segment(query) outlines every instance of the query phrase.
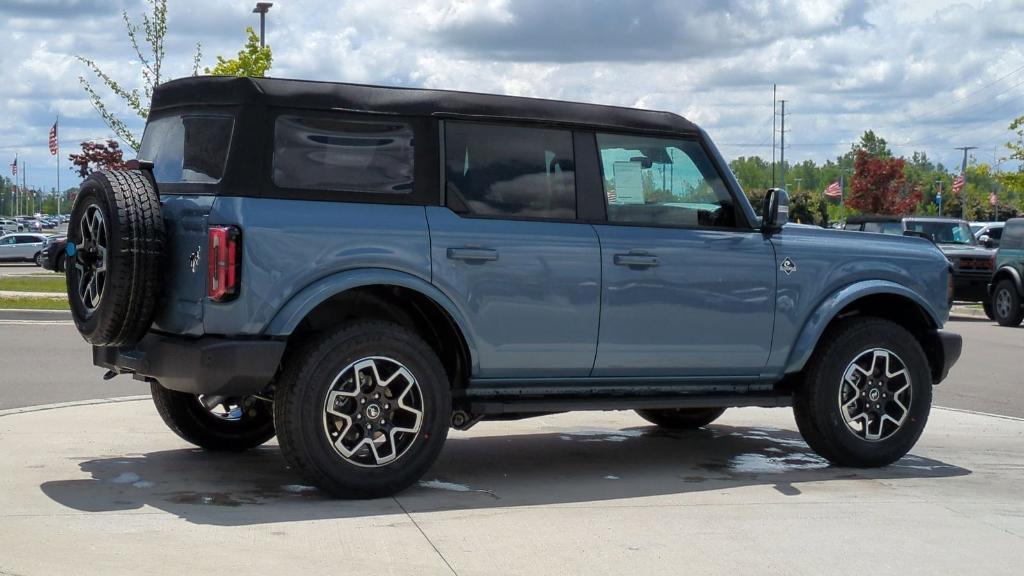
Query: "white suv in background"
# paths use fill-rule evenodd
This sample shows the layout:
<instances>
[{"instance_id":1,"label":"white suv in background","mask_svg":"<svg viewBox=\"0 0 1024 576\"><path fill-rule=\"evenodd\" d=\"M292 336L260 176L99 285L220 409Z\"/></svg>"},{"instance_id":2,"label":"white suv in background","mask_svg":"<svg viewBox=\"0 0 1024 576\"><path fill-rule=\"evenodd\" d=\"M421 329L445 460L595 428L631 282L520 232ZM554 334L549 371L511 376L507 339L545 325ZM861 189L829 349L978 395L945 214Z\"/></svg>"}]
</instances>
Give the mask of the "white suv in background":
<instances>
[{"instance_id":1,"label":"white suv in background","mask_svg":"<svg viewBox=\"0 0 1024 576\"><path fill-rule=\"evenodd\" d=\"M0 236L0 261L15 261L22 260L39 262L39 255L48 243L49 239L46 235L31 233L19 233Z\"/></svg>"},{"instance_id":2,"label":"white suv in background","mask_svg":"<svg viewBox=\"0 0 1024 576\"><path fill-rule=\"evenodd\" d=\"M19 232L24 230L22 225L18 222L13 220L5 219L0 219L0 235Z\"/></svg>"}]
</instances>

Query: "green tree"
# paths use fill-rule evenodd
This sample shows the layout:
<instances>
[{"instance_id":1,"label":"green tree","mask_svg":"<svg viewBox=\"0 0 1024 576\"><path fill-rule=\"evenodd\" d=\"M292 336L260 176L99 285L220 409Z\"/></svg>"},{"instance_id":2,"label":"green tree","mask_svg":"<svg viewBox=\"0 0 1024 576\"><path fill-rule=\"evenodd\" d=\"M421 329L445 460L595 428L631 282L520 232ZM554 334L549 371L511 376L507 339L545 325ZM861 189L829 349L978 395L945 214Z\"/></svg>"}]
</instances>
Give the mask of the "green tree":
<instances>
[{"instance_id":1,"label":"green tree","mask_svg":"<svg viewBox=\"0 0 1024 576\"><path fill-rule=\"evenodd\" d=\"M151 13L142 15L141 31L147 46L145 50L140 46L139 38L140 26L129 17L126 10L121 11L128 38L141 69L143 84L142 92L119 82L99 67L94 60L78 55L77 57L92 73L100 81L133 112L144 120L148 117L149 105L154 88L161 83L162 67L165 55L164 41L167 31L167 0L147 0L151 8ZM140 145L140 140L124 121L109 108L100 94L83 75L78 78L94 107L107 125L121 140L137 151ZM201 56L201 45L197 44L193 64L193 75L197 75Z\"/></svg>"},{"instance_id":2,"label":"green tree","mask_svg":"<svg viewBox=\"0 0 1024 576\"><path fill-rule=\"evenodd\" d=\"M1005 190L1007 202L1020 211L1024 211L1024 116L1020 116L1011 122L1008 129L1016 134L1016 141L1010 141L1005 144L1010 153L1007 159L1018 161L1018 171L998 174L997 178Z\"/></svg>"},{"instance_id":3,"label":"green tree","mask_svg":"<svg viewBox=\"0 0 1024 576\"><path fill-rule=\"evenodd\" d=\"M272 67L272 52L270 46L260 46L258 37L252 27L246 27L247 40L243 48L234 59L226 59L217 55L217 64L212 68L206 68L204 73L219 76L259 77L264 77L266 72Z\"/></svg>"}]
</instances>

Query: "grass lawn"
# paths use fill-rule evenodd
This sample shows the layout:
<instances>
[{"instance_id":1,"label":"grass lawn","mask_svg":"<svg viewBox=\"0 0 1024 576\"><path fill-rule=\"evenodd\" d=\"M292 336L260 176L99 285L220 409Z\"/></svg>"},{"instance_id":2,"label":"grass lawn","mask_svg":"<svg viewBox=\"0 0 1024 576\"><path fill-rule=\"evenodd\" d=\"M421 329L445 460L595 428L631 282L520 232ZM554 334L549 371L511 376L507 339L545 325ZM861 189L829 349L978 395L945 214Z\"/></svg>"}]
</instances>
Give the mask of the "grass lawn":
<instances>
[{"instance_id":1,"label":"grass lawn","mask_svg":"<svg viewBox=\"0 0 1024 576\"><path fill-rule=\"evenodd\" d=\"M27 309L60 310L69 310L69 305L66 299L59 299L43 297L0 297L0 309Z\"/></svg>"},{"instance_id":2,"label":"grass lawn","mask_svg":"<svg viewBox=\"0 0 1024 576\"><path fill-rule=\"evenodd\" d=\"M45 277L31 276L11 276L0 278L0 291L42 292L51 293L64 293L66 289L65 279L63 275L53 274Z\"/></svg>"}]
</instances>

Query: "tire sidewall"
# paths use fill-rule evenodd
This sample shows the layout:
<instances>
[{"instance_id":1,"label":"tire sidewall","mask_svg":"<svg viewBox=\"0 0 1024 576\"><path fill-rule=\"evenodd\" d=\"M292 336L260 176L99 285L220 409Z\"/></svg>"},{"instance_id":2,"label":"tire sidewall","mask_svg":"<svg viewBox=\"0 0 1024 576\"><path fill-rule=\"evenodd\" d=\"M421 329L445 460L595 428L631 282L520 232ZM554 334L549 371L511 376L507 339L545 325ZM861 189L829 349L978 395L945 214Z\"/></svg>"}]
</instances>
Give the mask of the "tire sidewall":
<instances>
[{"instance_id":1,"label":"tire sidewall","mask_svg":"<svg viewBox=\"0 0 1024 576\"><path fill-rule=\"evenodd\" d=\"M992 306L995 320L1002 326L1015 326L1020 324L1020 319L1021 313L1020 308L1021 302L1015 286L1012 281L1004 279L998 283L994 292L993 291ZM999 308L997 304L999 296L1002 292L1006 292L1009 296L1011 311L1009 316L1002 316L999 311Z\"/></svg>"},{"instance_id":2,"label":"tire sidewall","mask_svg":"<svg viewBox=\"0 0 1024 576\"><path fill-rule=\"evenodd\" d=\"M825 358L818 375L818 381L811 384L819 387L821 401L817 406L825 413L816 415L829 430L833 440L843 451L868 465L886 464L901 457L911 449L923 433L930 412L932 393L932 381L926 356L913 336L897 325L893 324L889 327L878 325L856 333L832 349L829 358ZM863 353L874 348L884 348L897 355L908 369L911 379L911 403L908 417L900 429L889 437L879 441L867 441L856 436L845 423L838 400L841 382L847 367L852 361Z\"/></svg>"},{"instance_id":3,"label":"tire sidewall","mask_svg":"<svg viewBox=\"0 0 1024 576\"><path fill-rule=\"evenodd\" d=\"M404 345L390 333L384 338L365 338L369 336L381 336L380 332L375 330L368 333L355 331L342 334L347 337L334 339L329 346L321 348L301 376L304 382L293 391L296 396L291 404L295 409L287 418L296 418L303 439L302 444L308 451L315 465L324 474L333 479L340 479L347 485L377 485L389 492L398 491L414 482L426 471L436 458L446 438L450 420L451 403L449 386L438 360L427 355L416 345ZM364 467L345 461L334 449L326 435L323 424L325 402L335 377L347 366L360 359L373 356L381 356L394 359L410 370L419 385L424 403L423 420L420 431L411 446L393 462L379 467Z\"/></svg>"}]
</instances>

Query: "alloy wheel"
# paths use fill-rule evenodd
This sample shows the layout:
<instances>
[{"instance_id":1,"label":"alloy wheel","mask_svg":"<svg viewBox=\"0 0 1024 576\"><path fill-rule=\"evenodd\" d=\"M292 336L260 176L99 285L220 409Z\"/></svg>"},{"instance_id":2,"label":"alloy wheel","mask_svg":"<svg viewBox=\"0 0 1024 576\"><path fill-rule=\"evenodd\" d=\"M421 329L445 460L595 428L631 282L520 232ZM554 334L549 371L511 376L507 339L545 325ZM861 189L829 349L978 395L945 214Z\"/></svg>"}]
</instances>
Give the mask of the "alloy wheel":
<instances>
[{"instance_id":1,"label":"alloy wheel","mask_svg":"<svg viewBox=\"0 0 1024 576\"><path fill-rule=\"evenodd\" d=\"M1009 318L1012 313L1012 306L1011 295L1007 289L1004 288L997 291L995 302L995 310L998 318Z\"/></svg>"},{"instance_id":2,"label":"alloy wheel","mask_svg":"<svg viewBox=\"0 0 1024 576\"><path fill-rule=\"evenodd\" d=\"M85 310L86 316L91 316L99 306L102 299L106 283L108 244L108 237L106 224L99 206L93 204L87 208L80 221L82 240L74 249L76 256L75 267L77 271L77 292Z\"/></svg>"},{"instance_id":3,"label":"alloy wheel","mask_svg":"<svg viewBox=\"0 0 1024 576\"><path fill-rule=\"evenodd\" d=\"M398 361L387 357L367 357L353 362L340 371L331 384L324 405L324 431L335 452L349 463L365 467L379 467L395 461L405 454L414 443L422 427L424 416L424 398L420 386L412 372Z\"/></svg>"},{"instance_id":4,"label":"alloy wheel","mask_svg":"<svg viewBox=\"0 0 1024 576\"><path fill-rule=\"evenodd\" d=\"M888 349L877 348L863 351L848 365L843 374L838 397L840 411L848 430L860 439L872 442L885 440L897 432L907 420L911 403L911 377L906 365L900 357Z\"/></svg>"}]
</instances>

